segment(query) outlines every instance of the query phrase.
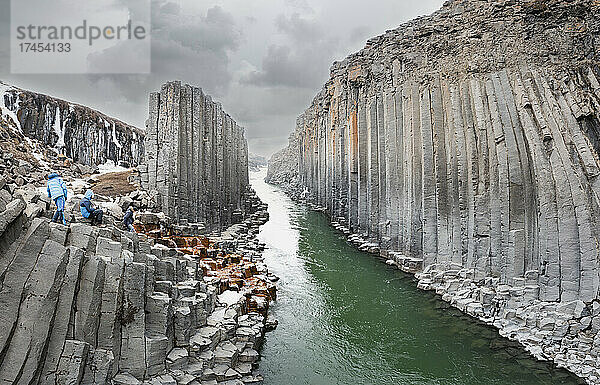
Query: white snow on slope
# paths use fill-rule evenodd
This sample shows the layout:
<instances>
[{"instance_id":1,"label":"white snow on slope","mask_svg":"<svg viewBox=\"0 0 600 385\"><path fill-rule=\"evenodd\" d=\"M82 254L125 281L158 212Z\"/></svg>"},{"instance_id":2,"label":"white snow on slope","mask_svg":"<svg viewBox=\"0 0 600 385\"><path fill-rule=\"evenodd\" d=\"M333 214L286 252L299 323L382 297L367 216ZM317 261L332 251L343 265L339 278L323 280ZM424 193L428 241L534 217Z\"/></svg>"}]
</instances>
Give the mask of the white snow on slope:
<instances>
[{"instance_id":1,"label":"white snow on slope","mask_svg":"<svg viewBox=\"0 0 600 385\"><path fill-rule=\"evenodd\" d=\"M132 169L130 169L116 165L114 161L110 160L107 160L106 163L98 165L99 174L101 175L103 174L117 172L122 172L130 170Z\"/></svg>"},{"instance_id":2,"label":"white snow on slope","mask_svg":"<svg viewBox=\"0 0 600 385\"><path fill-rule=\"evenodd\" d=\"M64 136L64 128L62 127L61 120L61 114L60 109L57 105L56 109L55 118L53 128L58 137L58 141L56 142L55 147L59 153L61 152L65 145Z\"/></svg>"},{"instance_id":3,"label":"white snow on slope","mask_svg":"<svg viewBox=\"0 0 600 385\"><path fill-rule=\"evenodd\" d=\"M116 126L114 122L113 121L112 128L112 139L113 141L120 150L122 147L122 146L118 140L116 133Z\"/></svg>"},{"instance_id":4,"label":"white snow on slope","mask_svg":"<svg viewBox=\"0 0 600 385\"><path fill-rule=\"evenodd\" d=\"M22 129L16 113L11 110L5 106L5 95L10 91L15 89L15 88L4 83L0 82L0 112L3 118L8 118L13 121L19 132L22 132ZM20 102L17 95L16 106L16 110L18 110L19 102Z\"/></svg>"}]
</instances>

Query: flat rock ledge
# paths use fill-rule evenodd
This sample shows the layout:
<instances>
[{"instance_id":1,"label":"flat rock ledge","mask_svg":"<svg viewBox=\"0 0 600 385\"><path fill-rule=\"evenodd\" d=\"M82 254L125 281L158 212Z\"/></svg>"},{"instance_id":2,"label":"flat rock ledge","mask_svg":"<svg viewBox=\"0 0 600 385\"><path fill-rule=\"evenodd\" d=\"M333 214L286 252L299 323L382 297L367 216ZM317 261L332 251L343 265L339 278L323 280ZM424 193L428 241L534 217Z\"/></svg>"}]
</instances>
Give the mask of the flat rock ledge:
<instances>
[{"instance_id":1,"label":"flat rock ledge","mask_svg":"<svg viewBox=\"0 0 600 385\"><path fill-rule=\"evenodd\" d=\"M600 356L598 347L600 343L600 302L595 301L588 303L578 300L562 303L540 301L537 297L539 290L537 283L537 272L532 272L524 278L514 278L510 284L501 284L498 278L475 279L475 271L451 263L431 265L417 275L419 289L435 291L442 299L461 311L483 321L487 324L498 328L500 335L518 342L538 360L548 360L586 380L590 384L597 384L600 379Z\"/></svg>"}]
</instances>

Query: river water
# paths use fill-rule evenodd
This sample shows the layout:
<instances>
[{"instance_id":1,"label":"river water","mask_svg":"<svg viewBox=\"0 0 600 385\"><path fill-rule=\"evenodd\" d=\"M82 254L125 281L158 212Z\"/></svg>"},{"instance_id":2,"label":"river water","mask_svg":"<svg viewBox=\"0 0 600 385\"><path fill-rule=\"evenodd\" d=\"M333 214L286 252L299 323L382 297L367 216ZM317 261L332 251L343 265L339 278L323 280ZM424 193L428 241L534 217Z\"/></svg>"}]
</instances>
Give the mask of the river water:
<instances>
[{"instance_id":1,"label":"river water","mask_svg":"<svg viewBox=\"0 0 600 385\"><path fill-rule=\"evenodd\" d=\"M269 205L270 221L261 228L259 239L267 244L265 260L271 272L280 277L277 300L272 304L270 312L279 322L278 329L268 334L261 352L260 370L264 375L266 385L293 385L426 384L430 385L469 384L579 384L575 377L547 363L537 362L516 344L501 338L495 330L470 318L451 308L431 293L418 290L413 277L390 267L371 255L358 251L346 242L342 234L333 229L324 215L294 203L277 188L263 182L266 171L251 173L251 182L259 197Z\"/></svg>"}]
</instances>

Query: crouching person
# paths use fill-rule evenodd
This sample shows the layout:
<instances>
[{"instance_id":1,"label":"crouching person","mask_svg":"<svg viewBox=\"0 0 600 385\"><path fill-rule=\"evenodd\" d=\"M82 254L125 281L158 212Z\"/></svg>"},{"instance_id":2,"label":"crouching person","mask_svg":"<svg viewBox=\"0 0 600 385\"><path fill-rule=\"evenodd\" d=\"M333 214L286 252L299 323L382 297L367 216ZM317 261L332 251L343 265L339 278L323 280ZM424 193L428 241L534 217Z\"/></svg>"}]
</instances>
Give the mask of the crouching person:
<instances>
[{"instance_id":1,"label":"crouching person","mask_svg":"<svg viewBox=\"0 0 600 385\"><path fill-rule=\"evenodd\" d=\"M55 203L57 207L53 217L52 222L59 223L66 225L66 221L64 215L64 211L67 198L67 189L65 184L63 180L59 174L55 173L51 173L48 177L47 185L47 189L48 197L52 199Z\"/></svg>"},{"instance_id":2,"label":"crouching person","mask_svg":"<svg viewBox=\"0 0 600 385\"><path fill-rule=\"evenodd\" d=\"M80 209L81 213L84 218L89 218L92 225L102 224L103 217L103 213L102 209L95 208L91 200L93 199L94 195L93 190L87 190L84 196L80 202Z\"/></svg>"},{"instance_id":3,"label":"crouching person","mask_svg":"<svg viewBox=\"0 0 600 385\"><path fill-rule=\"evenodd\" d=\"M129 206L129 207L124 216L123 223L126 229L127 229L131 232L135 232L135 229L133 225L134 221L134 216L135 210L133 206Z\"/></svg>"}]
</instances>

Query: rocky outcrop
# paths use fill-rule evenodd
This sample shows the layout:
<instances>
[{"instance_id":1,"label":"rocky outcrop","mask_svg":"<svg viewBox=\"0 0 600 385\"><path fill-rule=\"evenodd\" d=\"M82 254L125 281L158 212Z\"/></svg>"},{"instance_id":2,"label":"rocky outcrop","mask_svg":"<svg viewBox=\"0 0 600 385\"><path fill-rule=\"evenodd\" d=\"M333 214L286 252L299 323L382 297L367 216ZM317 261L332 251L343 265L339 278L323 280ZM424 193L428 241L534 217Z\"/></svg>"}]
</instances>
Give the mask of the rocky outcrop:
<instances>
[{"instance_id":1,"label":"rocky outcrop","mask_svg":"<svg viewBox=\"0 0 600 385\"><path fill-rule=\"evenodd\" d=\"M297 133L295 132L290 135L288 142L288 146L274 154L269 160L267 174L265 180L268 183L275 184L281 186L289 186L288 190L291 192L299 189L300 184L298 169L299 165L298 163L299 145ZM300 117L297 122L297 125L300 126L302 121Z\"/></svg>"},{"instance_id":2,"label":"rocky outcrop","mask_svg":"<svg viewBox=\"0 0 600 385\"><path fill-rule=\"evenodd\" d=\"M298 155L298 175L310 201L327 211L335 224L365 249L384 255L392 263L407 271L418 272L420 288L434 290L457 307L498 327L503 335L519 340L538 358L553 360L594 384L600 382L600 290L599 161L600 81L597 51L600 22L600 8L596 1L468 1L449 1L434 15L420 18L369 41L361 51L332 66L330 80L301 117L296 132L299 144L288 149ZM281 172L269 178L276 182Z\"/></svg>"},{"instance_id":3,"label":"rocky outcrop","mask_svg":"<svg viewBox=\"0 0 600 385\"><path fill-rule=\"evenodd\" d=\"M5 310L0 316L5 327L0 335L0 377L4 383L56 384L139 384L146 379L148 384L165 384L207 380L244 379L250 383L258 381L252 374L253 364L258 358L256 351L264 335L264 316L248 313L246 298L242 293L227 291L218 277L203 277L207 269L203 263L161 245L152 246L141 236L112 229L99 229L83 224L74 224L69 227L48 223L47 219L38 219L6 250L2 250L0 302Z\"/></svg>"},{"instance_id":4,"label":"rocky outcrop","mask_svg":"<svg viewBox=\"0 0 600 385\"><path fill-rule=\"evenodd\" d=\"M157 191L161 209L164 213L178 221L186 221L192 223L202 222L210 229L217 229L235 222L242 215L244 195L249 189L248 166L248 149L243 129L223 110L221 105L215 102L199 88L177 82L171 82L163 85L160 93L151 93L147 126L145 165L140 167L142 187L149 191Z\"/></svg>"},{"instance_id":5,"label":"rocky outcrop","mask_svg":"<svg viewBox=\"0 0 600 385\"><path fill-rule=\"evenodd\" d=\"M41 94L16 88L0 82L0 108L2 115L12 120L23 134L31 139L37 140L48 147L80 164L93 165L104 164L108 159L127 167L136 166L143 160L144 148L144 132L139 129L107 116L93 109Z\"/></svg>"},{"instance_id":6,"label":"rocky outcrop","mask_svg":"<svg viewBox=\"0 0 600 385\"><path fill-rule=\"evenodd\" d=\"M266 207L255 198L256 212L215 239L197 238L150 238L143 234L124 232L114 227L98 228L77 221L68 226L52 223L42 216L52 213L44 195L28 193L25 201L20 193L10 194L7 185L0 185L0 301L3 311L0 318L4 326L0 334L0 382L38 384L137 384L158 385L238 382L252 384L263 381L255 372L258 355L268 324L265 317L269 300L274 294L273 277L269 275L260 256L263 246L254 238L259 226L267 220ZM157 215L148 213L141 216L145 223L156 225Z\"/></svg>"}]
</instances>

